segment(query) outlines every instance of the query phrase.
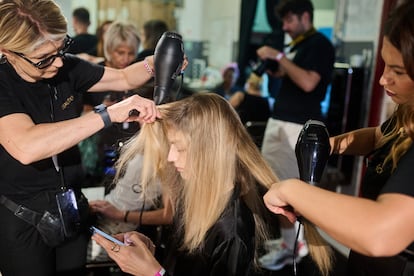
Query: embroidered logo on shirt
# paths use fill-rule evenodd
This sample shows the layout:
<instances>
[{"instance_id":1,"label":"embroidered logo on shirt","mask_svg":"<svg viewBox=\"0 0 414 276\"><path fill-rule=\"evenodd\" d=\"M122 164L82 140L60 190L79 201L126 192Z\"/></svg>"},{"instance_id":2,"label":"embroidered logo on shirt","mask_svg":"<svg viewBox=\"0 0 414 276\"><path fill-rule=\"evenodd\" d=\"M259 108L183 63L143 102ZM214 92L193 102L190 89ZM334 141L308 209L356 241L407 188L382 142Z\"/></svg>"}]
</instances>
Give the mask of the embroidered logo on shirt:
<instances>
[{"instance_id":1,"label":"embroidered logo on shirt","mask_svg":"<svg viewBox=\"0 0 414 276\"><path fill-rule=\"evenodd\" d=\"M61 109L64 110L74 101L74 97L73 95L69 97L68 97L65 102L61 105Z\"/></svg>"}]
</instances>

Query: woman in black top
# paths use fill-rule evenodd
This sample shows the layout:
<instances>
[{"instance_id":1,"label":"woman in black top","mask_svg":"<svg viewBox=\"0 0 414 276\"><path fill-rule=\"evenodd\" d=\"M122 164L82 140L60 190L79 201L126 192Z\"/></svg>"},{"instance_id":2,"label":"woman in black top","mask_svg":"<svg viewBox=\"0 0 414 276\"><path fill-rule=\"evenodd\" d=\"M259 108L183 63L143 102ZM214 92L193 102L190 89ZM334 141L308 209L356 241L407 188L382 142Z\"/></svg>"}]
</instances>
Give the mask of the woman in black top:
<instances>
[{"instance_id":1,"label":"woman in black top","mask_svg":"<svg viewBox=\"0 0 414 276\"><path fill-rule=\"evenodd\" d=\"M136 138L122 148L119 165L120 174L131 157L140 152L144 155L143 174L141 178L144 192L146 183L156 176L161 178L166 193L172 199L175 220L169 255L163 265L157 262L146 245L152 245L149 241L135 232L117 235L129 246L116 246L101 236L95 234L93 238L106 249L110 257L116 261L123 271L136 275L162 275L165 269L171 275L232 275L236 276L253 275L255 271L254 261L261 243L266 236L265 209L259 192L278 180L266 163L233 109L224 98L214 93L197 93L182 100L159 106L162 118L153 124L146 124Z\"/></svg>"},{"instance_id":2,"label":"woman in black top","mask_svg":"<svg viewBox=\"0 0 414 276\"><path fill-rule=\"evenodd\" d=\"M63 179L66 187L74 190L80 200L80 189L83 179L78 143L103 128L110 126L112 122L139 121L150 123L159 115L153 102L136 95L109 107L102 106L80 117L82 96L83 92L112 91L125 91L139 86L147 81L151 76L147 70L152 64L152 58L148 58L149 66L139 63L120 70L95 65L71 55L65 54L73 40L67 35L67 23L59 7L51 0L5 0L0 3L0 157L1 172L0 177L0 270L3 276L52 275L59 275L64 272L70 275L82 275L86 257L86 247L88 236L86 231L78 233L57 246L47 245L35 226L38 221L27 222L16 215L27 209L42 215L47 211L59 217L55 195L60 189ZM6 202L20 206L13 211L6 206ZM139 116L130 117L130 111L135 109L140 112ZM81 212L87 211L87 204L82 204Z\"/></svg>"},{"instance_id":3,"label":"woman in black top","mask_svg":"<svg viewBox=\"0 0 414 276\"><path fill-rule=\"evenodd\" d=\"M368 155L368 166L362 186L362 198L347 196L323 190L295 179L286 180L274 185L265 196L265 203L271 211L287 216L293 222L297 216L283 207L289 205L342 244L352 249L349 258L349 275L376 275L414 275L414 192L413 177L414 149L413 145L414 131L414 2L407 1L394 10L386 23L381 53L385 66L380 82L386 93L398 105L391 118L380 126L361 129L331 138L332 153L341 154Z\"/></svg>"}]
</instances>

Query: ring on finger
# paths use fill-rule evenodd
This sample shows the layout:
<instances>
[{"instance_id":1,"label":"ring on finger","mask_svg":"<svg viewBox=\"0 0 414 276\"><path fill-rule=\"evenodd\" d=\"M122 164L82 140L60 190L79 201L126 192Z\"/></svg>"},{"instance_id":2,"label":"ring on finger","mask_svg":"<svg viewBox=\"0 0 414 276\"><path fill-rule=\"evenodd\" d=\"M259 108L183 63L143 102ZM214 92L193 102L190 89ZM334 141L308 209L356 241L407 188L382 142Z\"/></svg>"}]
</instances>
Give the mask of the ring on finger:
<instances>
[{"instance_id":1,"label":"ring on finger","mask_svg":"<svg viewBox=\"0 0 414 276\"><path fill-rule=\"evenodd\" d=\"M115 244L111 247L111 251L115 252L119 252L120 250L120 245L113 243Z\"/></svg>"}]
</instances>

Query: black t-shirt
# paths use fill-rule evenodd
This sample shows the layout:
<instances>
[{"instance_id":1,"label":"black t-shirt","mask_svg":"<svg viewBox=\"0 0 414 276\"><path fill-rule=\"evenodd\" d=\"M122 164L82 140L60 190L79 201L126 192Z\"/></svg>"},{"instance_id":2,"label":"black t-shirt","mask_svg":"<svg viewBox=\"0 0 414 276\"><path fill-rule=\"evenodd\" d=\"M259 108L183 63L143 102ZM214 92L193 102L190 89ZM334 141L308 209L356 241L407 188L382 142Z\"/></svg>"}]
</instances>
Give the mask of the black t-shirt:
<instances>
[{"instance_id":1,"label":"black t-shirt","mask_svg":"<svg viewBox=\"0 0 414 276\"><path fill-rule=\"evenodd\" d=\"M335 52L332 43L322 34L318 32L308 37L291 49L287 56L294 63L298 66L306 70L311 70L316 72L320 75L321 79L314 91L309 93L305 92L300 88L287 76L283 78L281 86L275 100L272 117L281 120L300 124L304 124L309 119L319 120L323 121L321 109L321 102L324 100L328 84L331 82L332 75L335 58Z\"/></svg>"},{"instance_id":2,"label":"black t-shirt","mask_svg":"<svg viewBox=\"0 0 414 276\"><path fill-rule=\"evenodd\" d=\"M51 79L31 83L23 80L8 63L0 64L0 117L16 113L24 113L30 116L35 124L46 123L65 120L79 117L82 109L82 94L101 79L104 71L103 67L88 62L69 54L64 58L64 64L56 76ZM60 180L51 158L47 158L28 165L23 165L13 157L0 145L0 165L2 173L0 175L0 193L12 199L26 198L40 192L53 190L60 186ZM65 180L68 186L80 186L83 174L81 167L79 149L75 146L59 154L59 165L64 167Z\"/></svg>"},{"instance_id":3,"label":"black t-shirt","mask_svg":"<svg viewBox=\"0 0 414 276\"><path fill-rule=\"evenodd\" d=\"M397 193L410 196L414 196L414 185L412 185L412 171L414 160L414 148L412 145L405 154L399 159L396 170L392 171L392 165L388 162L384 167L383 162L395 140L392 140L371 154L368 158L368 166L362 182L362 187L361 191L363 197L375 200L379 195L387 193ZM365 256L354 251L351 251L349 259L349 275L403 275L403 272L406 267L406 255L399 255L391 257L371 257ZM386 129L391 129L388 126L390 121L386 121L381 128L383 133L386 133ZM406 248L412 251L414 250L414 242ZM414 261L414 256L412 256L410 261ZM391 243L394 241L382 241Z\"/></svg>"},{"instance_id":4,"label":"black t-shirt","mask_svg":"<svg viewBox=\"0 0 414 276\"><path fill-rule=\"evenodd\" d=\"M68 52L74 54L85 53L96 56L97 54L96 48L98 40L97 39L96 35L90 34L84 33L86 34L80 34L76 36L73 38L74 42L71 46Z\"/></svg>"},{"instance_id":5,"label":"black t-shirt","mask_svg":"<svg viewBox=\"0 0 414 276\"><path fill-rule=\"evenodd\" d=\"M236 109L238 113L243 124L244 124L248 121L267 121L271 113L268 99L264 97L249 94L245 92L244 99Z\"/></svg>"},{"instance_id":6,"label":"black t-shirt","mask_svg":"<svg viewBox=\"0 0 414 276\"><path fill-rule=\"evenodd\" d=\"M414 149L412 145L398 162L396 169L391 172L392 166L390 162L383 166L383 161L388 154L395 139L374 151L371 155L367 157L369 161L367 169L362 184L362 197L369 198L375 200L380 194L389 193L399 193L414 196L414 185L411 185L412 171L412 165L414 161ZM392 128L392 120L390 125L388 120L381 125L382 132L386 135L386 129Z\"/></svg>"}]
</instances>

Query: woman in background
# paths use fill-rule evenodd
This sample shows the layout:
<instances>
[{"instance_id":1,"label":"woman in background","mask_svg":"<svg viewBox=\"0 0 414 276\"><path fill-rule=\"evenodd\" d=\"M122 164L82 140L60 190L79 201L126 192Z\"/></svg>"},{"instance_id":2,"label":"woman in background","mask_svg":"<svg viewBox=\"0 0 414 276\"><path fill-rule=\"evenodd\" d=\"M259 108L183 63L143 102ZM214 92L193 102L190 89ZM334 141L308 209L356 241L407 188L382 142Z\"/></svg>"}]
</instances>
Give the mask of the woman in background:
<instances>
[{"instance_id":1,"label":"woman in background","mask_svg":"<svg viewBox=\"0 0 414 276\"><path fill-rule=\"evenodd\" d=\"M96 51L97 57L104 57L104 40L106 32L113 21L114 20L106 20L97 28L96 35L98 40L97 44L97 48Z\"/></svg>"},{"instance_id":2,"label":"woman in background","mask_svg":"<svg viewBox=\"0 0 414 276\"><path fill-rule=\"evenodd\" d=\"M146 57L154 54L154 51L159 40L164 32L168 31L168 26L164 21L157 19L153 19L144 23L144 24L140 31L140 36L142 43L142 50L138 54L137 61L141 61Z\"/></svg>"},{"instance_id":3,"label":"woman in background","mask_svg":"<svg viewBox=\"0 0 414 276\"><path fill-rule=\"evenodd\" d=\"M102 185L102 182L111 182L114 173L112 165L108 161L116 157L116 152L120 143L135 134L139 128L139 124L135 122L127 122L120 124L115 124L80 142L79 145L82 155L82 162L87 178L84 186L93 186ZM120 69L125 68L134 62L140 43L137 28L131 23L119 21L115 21L109 25L104 38L104 50L105 60L97 64L111 68ZM121 93L113 91L107 91L96 93L85 93L83 96L83 114L91 111L93 107L102 103L109 106L126 98L134 94L139 94L137 89L132 90L126 90Z\"/></svg>"},{"instance_id":4,"label":"woman in background","mask_svg":"<svg viewBox=\"0 0 414 276\"><path fill-rule=\"evenodd\" d=\"M117 21L110 24L105 34L103 47L105 60L97 64L99 64L108 67L119 69L123 69L134 62L140 45L140 40L138 31L132 23ZM89 111L94 106L103 102L108 105L115 103L126 96L119 93L112 93L108 92L96 93L92 95L85 95L84 100L85 102L84 111ZM128 91L124 91L124 94L128 94Z\"/></svg>"}]
</instances>

